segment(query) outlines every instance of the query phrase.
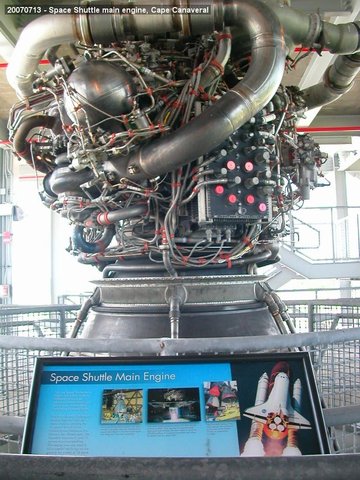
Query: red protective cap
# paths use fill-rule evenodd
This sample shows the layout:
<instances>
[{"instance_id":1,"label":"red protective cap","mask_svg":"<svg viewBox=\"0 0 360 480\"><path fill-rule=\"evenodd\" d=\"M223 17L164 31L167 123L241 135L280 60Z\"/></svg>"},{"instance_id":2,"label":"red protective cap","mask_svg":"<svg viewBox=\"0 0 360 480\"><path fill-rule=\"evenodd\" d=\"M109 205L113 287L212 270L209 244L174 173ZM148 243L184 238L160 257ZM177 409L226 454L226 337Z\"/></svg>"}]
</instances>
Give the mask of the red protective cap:
<instances>
[{"instance_id":1,"label":"red protective cap","mask_svg":"<svg viewBox=\"0 0 360 480\"><path fill-rule=\"evenodd\" d=\"M215 193L218 195L222 195L224 193L224 189L225 190L223 185L217 185L215 188Z\"/></svg>"},{"instance_id":2,"label":"red protective cap","mask_svg":"<svg viewBox=\"0 0 360 480\"><path fill-rule=\"evenodd\" d=\"M258 208L259 212L263 213L267 211L267 206L264 202L260 202L262 203L259 203Z\"/></svg>"},{"instance_id":3,"label":"red protective cap","mask_svg":"<svg viewBox=\"0 0 360 480\"><path fill-rule=\"evenodd\" d=\"M247 194L245 198L245 202L249 205L253 205L255 203L255 199L254 195L250 194Z\"/></svg>"},{"instance_id":4,"label":"red protective cap","mask_svg":"<svg viewBox=\"0 0 360 480\"><path fill-rule=\"evenodd\" d=\"M236 169L236 164L234 160L228 160L226 164L227 169L230 171L232 171Z\"/></svg>"},{"instance_id":5,"label":"red protective cap","mask_svg":"<svg viewBox=\"0 0 360 480\"><path fill-rule=\"evenodd\" d=\"M246 172L250 172L253 171L254 167L254 165L251 161L247 161L244 165L244 169Z\"/></svg>"},{"instance_id":6,"label":"red protective cap","mask_svg":"<svg viewBox=\"0 0 360 480\"><path fill-rule=\"evenodd\" d=\"M228 202L232 204L238 203L237 202L237 196L234 194L230 194L228 197Z\"/></svg>"}]
</instances>

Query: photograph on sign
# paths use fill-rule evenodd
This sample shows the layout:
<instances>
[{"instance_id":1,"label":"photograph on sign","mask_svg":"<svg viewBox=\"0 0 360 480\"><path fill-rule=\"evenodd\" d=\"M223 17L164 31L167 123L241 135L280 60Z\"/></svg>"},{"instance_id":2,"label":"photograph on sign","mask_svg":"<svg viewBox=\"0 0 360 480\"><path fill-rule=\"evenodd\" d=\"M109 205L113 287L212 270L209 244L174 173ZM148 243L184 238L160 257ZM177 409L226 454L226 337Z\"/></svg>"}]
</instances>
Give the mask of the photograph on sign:
<instances>
[{"instance_id":1,"label":"photograph on sign","mask_svg":"<svg viewBox=\"0 0 360 480\"><path fill-rule=\"evenodd\" d=\"M204 396L206 416L206 421L217 421L236 420L240 420L240 408L238 398L237 381L212 381L210 382L204 382Z\"/></svg>"},{"instance_id":2,"label":"photograph on sign","mask_svg":"<svg viewBox=\"0 0 360 480\"><path fill-rule=\"evenodd\" d=\"M143 391L139 389L113 389L109 390L104 390L102 396L102 400L101 423L105 424L128 423L137 423L142 422L143 398Z\"/></svg>"}]
</instances>

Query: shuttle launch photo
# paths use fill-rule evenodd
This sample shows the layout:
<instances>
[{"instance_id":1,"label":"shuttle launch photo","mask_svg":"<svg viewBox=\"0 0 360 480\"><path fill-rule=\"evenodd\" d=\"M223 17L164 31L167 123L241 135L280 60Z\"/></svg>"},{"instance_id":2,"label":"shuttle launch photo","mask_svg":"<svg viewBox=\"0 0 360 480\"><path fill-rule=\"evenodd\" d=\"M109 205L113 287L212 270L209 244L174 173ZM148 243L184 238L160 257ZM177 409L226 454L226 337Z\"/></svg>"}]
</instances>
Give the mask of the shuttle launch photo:
<instances>
[{"instance_id":1,"label":"shuttle launch photo","mask_svg":"<svg viewBox=\"0 0 360 480\"><path fill-rule=\"evenodd\" d=\"M265 371L258 380L254 406L245 409L243 416L252 419L249 437L246 442L242 454L244 456L298 456L302 455L297 438L297 432L301 429L313 429L310 421L301 414L302 392L302 383L299 377L292 382L290 380L292 374L288 362L280 361L275 364L271 371L270 378Z\"/></svg>"}]
</instances>

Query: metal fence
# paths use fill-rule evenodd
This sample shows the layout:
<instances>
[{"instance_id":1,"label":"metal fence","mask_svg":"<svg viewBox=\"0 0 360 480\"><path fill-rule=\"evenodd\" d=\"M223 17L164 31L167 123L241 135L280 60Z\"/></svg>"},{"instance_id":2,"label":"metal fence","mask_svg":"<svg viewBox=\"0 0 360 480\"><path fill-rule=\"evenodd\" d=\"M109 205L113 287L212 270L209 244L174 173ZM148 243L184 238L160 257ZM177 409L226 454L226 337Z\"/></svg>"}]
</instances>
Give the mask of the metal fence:
<instances>
[{"instance_id":1,"label":"metal fence","mask_svg":"<svg viewBox=\"0 0 360 480\"><path fill-rule=\"evenodd\" d=\"M67 294L59 295L57 298L57 303L63 305L69 305L76 306L81 304L92 295L92 292L83 292L85 293L73 294Z\"/></svg>"},{"instance_id":2,"label":"metal fence","mask_svg":"<svg viewBox=\"0 0 360 480\"><path fill-rule=\"evenodd\" d=\"M278 288L277 293L286 304L287 300L291 301L295 301L299 298L299 301L316 300L320 300L321 303L324 300L332 299L336 300L340 298L352 298L356 299L360 298L360 286L347 287L343 288L337 287L322 288L324 287L314 288L294 288L290 289L286 288ZM344 289L346 294L344 296Z\"/></svg>"},{"instance_id":3,"label":"metal fence","mask_svg":"<svg viewBox=\"0 0 360 480\"><path fill-rule=\"evenodd\" d=\"M312 349L312 359L320 393L324 402L327 407L334 407L354 405L360 405L360 340L348 342L336 343L329 345L319 345ZM286 301L287 307L296 327L297 331L308 331L319 332L360 327L360 299L343 299L341 300ZM360 418L358 423L338 427L332 431L332 437L338 445L339 450L343 453L360 452Z\"/></svg>"},{"instance_id":4,"label":"metal fence","mask_svg":"<svg viewBox=\"0 0 360 480\"><path fill-rule=\"evenodd\" d=\"M316 262L348 262L352 260L358 260L360 256L360 207L342 206L335 207L312 207L304 208L290 215L290 236L284 238L283 242L293 251L295 251L307 259Z\"/></svg>"},{"instance_id":5,"label":"metal fence","mask_svg":"<svg viewBox=\"0 0 360 480\"><path fill-rule=\"evenodd\" d=\"M25 306L13 307L7 306L0 309L0 336L39 338L62 338L66 337L76 317L78 306L51 305L53 306ZM25 416L28 402L32 374L36 357L43 355L57 355L61 353L55 351L19 349L0 349L0 414L12 416ZM19 448L19 437L11 435L2 435L0 439L0 452L18 453Z\"/></svg>"},{"instance_id":6,"label":"metal fence","mask_svg":"<svg viewBox=\"0 0 360 480\"><path fill-rule=\"evenodd\" d=\"M335 301L287 301L287 307L299 334L290 336L256 337L249 337L237 339L191 339L109 340L103 341L60 338L65 336L75 318L79 307L61 305L48 307L8 308L0 310L0 415L14 416L25 416L31 377L35 357L43 355L59 355L65 350L89 352L93 354L103 352L121 352L125 354L146 353L168 355L178 352L184 353L197 352L209 353L222 351L235 353L299 347L305 345L311 354L320 393L326 407L341 407L360 405L360 300L350 299L344 299ZM360 416L359 421L331 429L330 435L334 453L360 453ZM20 439L17 435L3 435L0 439L0 451L11 453L18 451Z\"/></svg>"}]
</instances>

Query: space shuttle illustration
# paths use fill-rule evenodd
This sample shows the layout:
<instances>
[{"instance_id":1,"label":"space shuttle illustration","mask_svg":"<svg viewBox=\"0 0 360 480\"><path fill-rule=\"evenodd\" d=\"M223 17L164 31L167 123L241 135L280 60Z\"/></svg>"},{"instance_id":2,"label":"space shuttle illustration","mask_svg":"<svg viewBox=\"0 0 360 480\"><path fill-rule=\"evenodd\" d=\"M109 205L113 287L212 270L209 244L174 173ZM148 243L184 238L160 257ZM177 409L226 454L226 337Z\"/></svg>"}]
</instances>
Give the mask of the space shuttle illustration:
<instances>
[{"instance_id":1,"label":"space shuttle illustration","mask_svg":"<svg viewBox=\"0 0 360 480\"><path fill-rule=\"evenodd\" d=\"M297 412L291 405L289 391L289 377L283 372L279 372L275 379L274 385L267 401L259 405L246 409L244 416L251 418L257 421L268 425L270 430L277 430L281 432L288 428L298 429L302 428L311 429L310 422ZM301 389L301 383L298 378L294 385L294 391L296 387ZM266 373L259 380L267 384Z\"/></svg>"},{"instance_id":2,"label":"space shuttle illustration","mask_svg":"<svg viewBox=\"0 0 360 480\"><path fill-rule=\"evenodd\" d=\"M268 446L270 442L276 443L285 442L281 455L301 455L301 452L297 445L296 432L301 429L312 429L310 422L303 416L299 412L301 405L302 388L300 378L293 383L292 396L290 399L290 378L289 367L286 362L278 362L274 367L271 373L270 379L265 371L259 379L254 406L246 409L243 415L253 420L250 431L249 438L245 445L243 455L254 456L262 456L266 455L266 445Z\"/></svg>"}]
</instances>

